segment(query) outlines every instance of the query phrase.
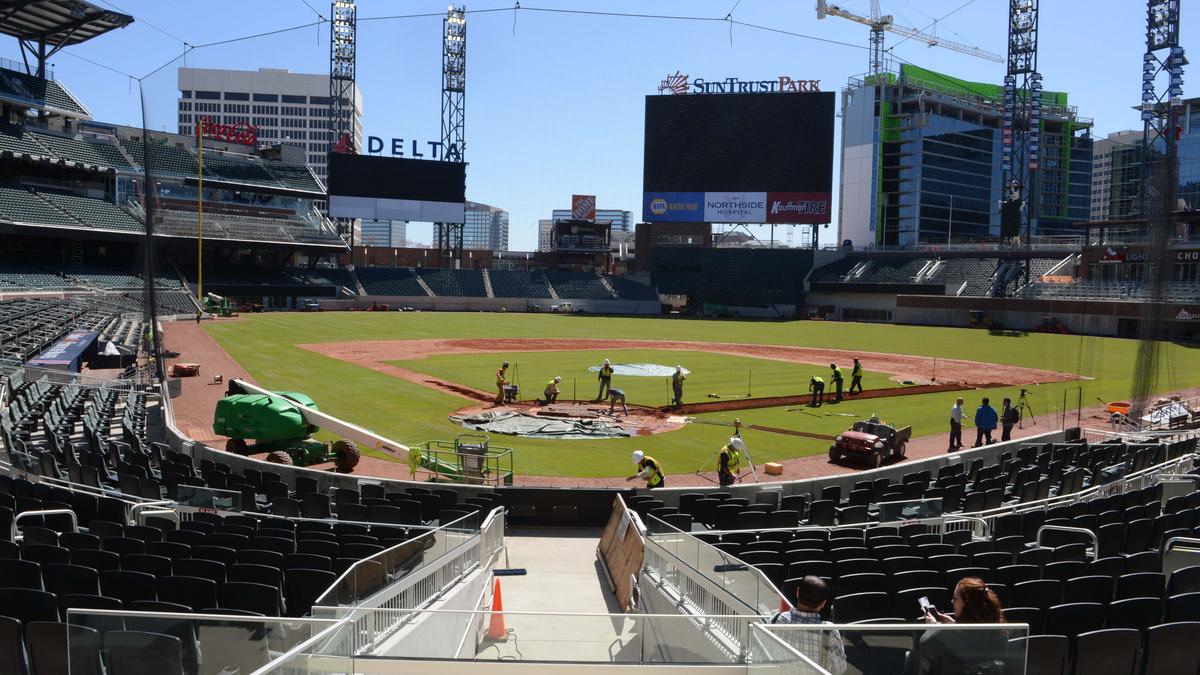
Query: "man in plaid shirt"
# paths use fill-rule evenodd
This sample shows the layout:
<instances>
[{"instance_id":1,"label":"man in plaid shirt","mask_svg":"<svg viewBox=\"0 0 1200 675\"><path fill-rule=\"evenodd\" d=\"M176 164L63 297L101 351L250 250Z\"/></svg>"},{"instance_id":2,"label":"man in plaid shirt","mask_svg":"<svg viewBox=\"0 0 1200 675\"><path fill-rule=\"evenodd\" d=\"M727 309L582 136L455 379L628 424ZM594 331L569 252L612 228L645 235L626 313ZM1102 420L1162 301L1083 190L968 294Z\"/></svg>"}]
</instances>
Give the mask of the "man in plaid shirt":
<instances>
[{"instance_id":1,"label":"man in plaid shirt","mask_svg":"<svg viewBox=\"0 0 1200 675\"><path fill-rule=\"evenodd\" d=\"M842 638L838 630L807 630L803 631L790 631L779 636L821 667L834 675L839 675L846 670L846 659ZM817 576L809 575L803 578L796 588L796 603L791 610L777 614L772 620L773 624L822 624L820 613L828 603L828 588L824 581Z\"/></svg>"}]
</instances>

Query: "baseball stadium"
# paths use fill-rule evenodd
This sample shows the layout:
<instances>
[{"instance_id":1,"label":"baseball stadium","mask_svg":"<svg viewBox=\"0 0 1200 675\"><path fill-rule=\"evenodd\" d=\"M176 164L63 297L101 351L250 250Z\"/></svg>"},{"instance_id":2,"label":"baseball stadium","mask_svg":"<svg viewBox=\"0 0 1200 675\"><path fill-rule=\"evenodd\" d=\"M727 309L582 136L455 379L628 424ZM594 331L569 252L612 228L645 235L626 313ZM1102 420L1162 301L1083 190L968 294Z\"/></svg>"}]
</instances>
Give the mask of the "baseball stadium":
<instances>
[{"instance_id":1,"label":"baseball stadium","mask_svg":"<svg viewBox=\"0 0 1200 675\"><path fill-rule=\"evenodd\" d=\"M515 182L520 160L466 146L467 25L487 55L497 33L521 41L607 20L631 37L638 22L720 23L807 44L814 37L750 22L740 1L716 18L579 6L471 8L395 16L350 0L270 10L305 13L312 22L259 34L187 41L183 10L66 0L31 0L0 8L0 31L19 60L0 57L0 675L255 675L526 672L844 675L1170 675L1200 672L1200 219L1194 203L1200 100L1183 98L1179 0L1147 0L1144 56L1140 131L1099 139L1065 92L1045 91L1037 67L1038 1L1006 2L1007 57L905 26L900 11L818 4L816 17L870 28L870 44L832 44L870 54L870 71L832 89L812 78L710 79L674 72L635 100L641 138L641 212L597 209L597 195L570 194L571 208L539 222L537 251L510 248L508 212L466 198L497 175ZM373 26L419 25L440 30L440 142L363 136L362 110ZM884 34L1007 66L1000 86L919 67L884 49ZM328 73L223 70L231 44L283 61L310 50L289 33L315 29ZM127 81L132 108L113 112L117 89L87 99L48 60L59 54ZM95 45L134 46L148 32L183 44L183 55L135 69L96 59ZM431 245L395 233L426 225ZM480 81L504 73L483 57Z\"/></svg>"}]
</instances>

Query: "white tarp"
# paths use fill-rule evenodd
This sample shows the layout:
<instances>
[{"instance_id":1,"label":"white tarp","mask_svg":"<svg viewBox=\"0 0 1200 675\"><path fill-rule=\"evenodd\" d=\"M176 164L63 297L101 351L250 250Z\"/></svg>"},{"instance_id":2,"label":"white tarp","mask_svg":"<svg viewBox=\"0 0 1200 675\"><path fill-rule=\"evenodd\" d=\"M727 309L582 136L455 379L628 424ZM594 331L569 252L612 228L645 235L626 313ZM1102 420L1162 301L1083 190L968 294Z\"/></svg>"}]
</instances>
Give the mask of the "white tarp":
<instances>
[{"instance_id":1,"label":"white tarp","mask_svg":"<svg viewBox=\"0 0 1200 675\"><path fill-rule=\"evenodd\" d=\"M611 366L615 375L640 377L669 377L673 375L676 367L650 363L618 363ZM596 365L589 368L590 372L599 372L601 365ZM683 368L682 372L686 375L690 374L690 370Z\"/></svg>"}]
</instances>

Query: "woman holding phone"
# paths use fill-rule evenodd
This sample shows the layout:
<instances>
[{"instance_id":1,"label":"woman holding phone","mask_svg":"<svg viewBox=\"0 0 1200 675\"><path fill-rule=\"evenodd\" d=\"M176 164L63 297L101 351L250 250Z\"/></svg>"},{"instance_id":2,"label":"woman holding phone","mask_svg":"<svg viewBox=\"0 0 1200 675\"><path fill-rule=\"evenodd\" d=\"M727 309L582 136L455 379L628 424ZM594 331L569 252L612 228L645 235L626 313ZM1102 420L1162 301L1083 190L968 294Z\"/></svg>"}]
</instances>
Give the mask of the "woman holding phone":
<instances>
[{"instance_id":1,"label":"woman holding phone","mask_svg":"<svg viewBox=\"0 0 1200 675\"><path fill-rule=\"evenodd\" d=\"M922 675L987 675L1006 672L1005 668L1008 639L1007 631L963 631L930 629L920 638L917 653ZM968 577L960 580L955 588L952 600L952 614L946 614L931 605L925 608L923 621L927 623L954 624L970 623L981 624L1005 624L1000 601L995 593L979 578Z\"/></svg>"}]
</instances>

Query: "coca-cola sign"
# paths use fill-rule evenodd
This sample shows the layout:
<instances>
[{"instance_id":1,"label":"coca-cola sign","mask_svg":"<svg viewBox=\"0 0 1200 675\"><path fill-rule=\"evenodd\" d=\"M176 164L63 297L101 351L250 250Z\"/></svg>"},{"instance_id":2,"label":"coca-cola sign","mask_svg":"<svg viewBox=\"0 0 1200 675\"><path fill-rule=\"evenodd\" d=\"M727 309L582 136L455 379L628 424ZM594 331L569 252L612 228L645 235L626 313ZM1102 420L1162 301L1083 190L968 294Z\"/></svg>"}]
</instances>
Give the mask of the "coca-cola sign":
<instances>
[{"instance_id":1,"label":"coca-cola sign","mask_svg":"<svg viewBox=\"0 0 1200 675\"><path fill-rule=\"evenodd\" d=\"M202 137L217 140L252 146L257 145L257 137L258 127L244 122L232 124L224 124L213 121L211 117L206 116L201 118L198 123L202 133Z\"/></svg>"},{"instance_id":2,"label":"coca-cola sign","mask_svg":"<svg viewBox=\"0 0 1200 675\"><path fill-rule=\"evenodd\" d=\"M804 224L827 223L831 221L829 205L831 198L830 193L770 192L767 194L766 213L766 223Z\"/></svg>"}]
</instances>

